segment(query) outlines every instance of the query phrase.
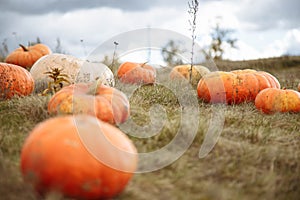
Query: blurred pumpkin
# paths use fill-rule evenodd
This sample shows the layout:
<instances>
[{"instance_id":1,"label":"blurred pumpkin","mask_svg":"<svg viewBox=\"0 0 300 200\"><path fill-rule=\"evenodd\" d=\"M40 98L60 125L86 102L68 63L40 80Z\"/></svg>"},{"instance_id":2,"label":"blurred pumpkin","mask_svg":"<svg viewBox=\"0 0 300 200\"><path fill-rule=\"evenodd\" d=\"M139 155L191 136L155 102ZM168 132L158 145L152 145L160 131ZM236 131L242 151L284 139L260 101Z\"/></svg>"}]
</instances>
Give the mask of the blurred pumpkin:
<instances>
[{"instance_id":1,"label":"blurred pumpkin","mask_svg":"<svg viewBox=\"0 0 300 200\"><path fill-rule=\"evenodd\" d=\"M17 65L0 62L0 99L9 99L16 95L19 96L23 96L28 95L32 93L34 88L34 81L30 73L25 69L20 66L17 66Z\"/></svg>"},{"instance_id":2,"label":"blurred pumpkin","mask_svg":"<svg viewBox=\"0 0 300 200\"><path fill-rule=\"evenodd\" d=\"M210 73L201 78L198 84L197 88L198 96L206 102L217 103L238 104L244 102L249 102L254 101L257 94L262 90L266 88L280 88L280 85L277 79L272 75L266 72L251 70L250 68L245 70L237 70L230 72L218 71Z\"/></svg>"},{"instance_id":3,"label":"blurred pumpkin","mask_svg":"<svg viewBox=\"0 0 300 200\"><path fill-rule=\"evenodd\" d=\"M32 67L30 71L34 79L36 84L35 89L36 92L42 92L48 87L48 83L52 81L46 73L56 68L60 69L62 73L68 76L68 80L70 84L77 83L82 82L87 83L92 82L96 80L101 80L102 83L110 86L114 86L114 77L112 71L105 65L101 63L92 62L86 61L81 60L75 57L70 55L58 54L50 54L39 59ZM69 83L65 82L64 81L63 86L69 85Z\"/></svg>"},{"instance_id":4,"label":"blurred pumpkin","mask_svg":"<svg viewBox=\"0 0 300 200\"><path fill-rule=\"evenodd\" d=\"M154 83L155 81L156 76L156 72L155 68L145 63L123 62L119 67L117 73L117 75L121 82L131 84L143 84Z\"/></svg>"},{"instance_id":5,"label":"blurred pumpkin","mask_svg":"<svg viewBox=\"0 0 300 200\"><path fill-rule=\"evenodd\" d=\"M63 116L52 118L38 124L31 132L24 142L21 153L21 161L20 165L22 174L25 182L31 184L38 193L42 195L46 195L54 192L73 199L106 199L114 197L122 192L133 175L137 167L137 152L135 146L127 136L117 128L94 117L86 115L75 115L71 116Z\"/></svg>"},{"instance_id":6,"label":"blurred pumpkin","mask_svg":"<svg viewBox=\"0 0 300 200\"><path fill-rule=\"evenodd\" d=\"M49 47L43 44L38 44L31 46L26 47L21 44L20 43L20 47L15 50L8 55L5 60L6 63L9 63L18 65L23 67L27 69L30 69L35 62L40 58L45 55L51 54L52 53Z\"/></svg>"},{"instance_id":7,"label":"blurred pumpkin","mask_svg":"<svg viewBox=\"0 0 300 200\"><path fill-rule=\"evenodd\" d=\"M300 93L294 90L288 89L267 88L267 89L262 90L256 97L255 101L255 105L257 109L262 111L263 113L270 114L277 112L292 112L296 113L300 112Z\"/></svg>"},{"instance_id":8,"label":"blurred pumpkin","mask_svg":"<svg viewBox=\"0 0 300 200\"><path fill-rule=\"evenodd\" d=\"M180 79L184 78L190 81L190 77L192 78L192 82L190 83L194 86L198 86L197 85L199 81L202 77L210 72L211 71L207 68L203 66L199 65L193 65L192 70L191 69L191 65L178 65L173 68L170 73L170 77L172 80L176 79ZM189 75L192 74L191 76Z\"/></svg>"},{"instance_id":9,"label":"blurred pumpkin","mask_svg":"<svg viewBox=\"0 0 300 200\"><path fill-rule=\"evenodd\" d=\"M58 92L53 95L48 104L48 112L51 114L87 114L95 116L103 121L108 122L112 124L119 124L124 122L128 119L130 111L129 110L130 105L126 95L122 92L114 88L95 82L96 83L90 84L86 84L82 83L74 84L67 86L63 88Z\"/></svg>"}]
</instances>

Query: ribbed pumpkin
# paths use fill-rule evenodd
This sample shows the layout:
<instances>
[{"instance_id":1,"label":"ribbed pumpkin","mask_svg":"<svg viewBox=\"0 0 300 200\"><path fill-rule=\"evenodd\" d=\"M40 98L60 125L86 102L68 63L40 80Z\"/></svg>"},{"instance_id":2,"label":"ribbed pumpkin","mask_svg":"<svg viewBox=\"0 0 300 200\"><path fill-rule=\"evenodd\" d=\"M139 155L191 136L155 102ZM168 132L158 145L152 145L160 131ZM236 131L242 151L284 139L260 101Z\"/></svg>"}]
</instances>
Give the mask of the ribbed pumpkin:
<instances>
[{"instance_id":1,"label":"ribbed pumpkin","mask_svg":"<svg viewBox=\"0 0 300 200\"><path fill-rule=\"evenodd\" d=\"M130 111L129 110L130 105L126 95L122 92L116 89L102 84L98 84L96 82L92 84L86 84L82 83L74 84L64 87L60 91L53 95L48 104L48 112L51 114L87 114L95 116L103 121L108 122L112 124L119 124L124 122L128 119Z\"/></svg>"},{"instance_id":2,"label":"ribbed pumpkin","mask_svg":"<svg viewBox=\"0 0 300 200\"><path fill-rule=\"evenodd\" d=\"M19 66L13 64L9 64L0 62L0 99L9 99L16 95L17 96L24 96L28 95L32 93L34 88L34 81L30 73L25 69Z\"/></svg>"},{"instance_id":3,"label":"ribbed pumpkin","mask_svg":"<svg viewBox=\"0 0 300 200\"><path fill-rule=\"evenodd\" d=\"M174 80L175 79L180 79L184 78L190 81L190 74L192 74L191 79L192 77L192 85L197 86L197 85L199 81L202 77L210 72L211 71L207 68L203 66L199 65L193 65L192 70L191 69L191 65L178 65L173 68L170 73L170 79Z\"/></svg>"},{"instance_id":4,"label":"ribbed pumpkin","mask_svg":"<svg viewBox=\"0 0 300 200\"><path fill-rule=\"evenodd\" d=\"M42 195L54 192L73 199L106 199L114 197L123 191L131 178L137 167L137 152L135 146L125 134L115 127L107 123L101 121L94 117L86 115L75 115L73 116L63 116L52 118L40 123L34 128L26 139L21 152L21 170L25 182L31 184L38 193Z\"/></svg>"},{"instance_id":5,"label":"ribbed pumpkin","mask_svg":"<svg viewBox=\"0 0 300 200\"><path fill-rule=\"evenodd\" d=\"M263 113L270 114L277 112L290 112L299 113L300 111L300 93L294 90L288 89L267 88L267 89L262 90L256 97L255 101L255 105L257 109L262 111Z\"/></svg>"},{"instance_id":6,"label":"ribbed pumpkin","mask_svg":"<svg viewBox=\"0 0 300 200\"><path fill-rule=\"evenodd\" d=\"M217 103L238 104L243 102L247 102L254 101L257 94L262 90L266 88L280 88L280 85L277 79L272 75L266 72L261 71L257 71L249 69L244 70L236 70L231 72L227 72L221 71L212 72L204 76L199 82L197 88L198 96L206 102Z\"/></svg>"},{"instance_id":7,"label":"ribbed pumpkin","mask_svg":"<svg viewBox=\"0 0 300 200\"><path fill-rule=\"evenodd\" d=\"M156 76L156 72L155 68L145 63L123 62L119 67L117 73L117 75L121 82L131 84L143 84L154 83L155 81Z\"/></svg>"},{"instance_id":8,"label":"ribbed pumpkin","mask_svg":"<svg viewBox=\"0 0 300 200\"><path fill-rule=\"evenodd\" d=\"M32 67L30 71L34 79L36 84L35 89L36 92L41 92L47 88L48 84L51 80L45 72L50 71L54 68L64 69L61 72L68 75L68 79L71 84L76 83L82 82L87 83L92 82L96 80L101 80L102 83L110 86L114 86L115 81L114 80L114 76L111 70L105 65L101 63L91 62L82 60L70 55L60 54L51 54L43 57L38 60ZM63 83L63 86L70 85L67 83Z\"/></svg>"},{"instance_id":9,"label":"ribbed pumpkin","mask_svg":"<svg viewBox=\"0 0 300 200\"><path fill-rule=\"evenodd\" d=\"M20 44L20 47L15 50L8 55L5 60L6 63L9 63L18 65L28 69L30 69L35 62L40 58L45 55L51 54L52 53L49 47L43 44L37 44L32 46L26 47Z\"/></svg>"}]
</instances>

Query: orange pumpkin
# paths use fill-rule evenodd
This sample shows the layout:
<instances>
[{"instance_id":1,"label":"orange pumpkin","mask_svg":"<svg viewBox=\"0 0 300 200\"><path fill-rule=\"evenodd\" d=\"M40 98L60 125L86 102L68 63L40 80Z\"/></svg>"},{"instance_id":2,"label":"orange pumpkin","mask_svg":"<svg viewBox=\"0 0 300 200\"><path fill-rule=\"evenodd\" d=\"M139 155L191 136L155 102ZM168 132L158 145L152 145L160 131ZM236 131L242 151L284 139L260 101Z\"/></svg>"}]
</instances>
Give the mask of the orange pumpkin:
<instances>
[{"instance_id":1,"label":"orange pumpkin","mask_svg":"<svg viewBox=\"0 0 300 200\"><path fill-rule=\"evenodd\" d=\"M206 102L217 103L238 104L243 102L247 102L254 101L257 94L262 90L266 88L280 88L280 85L277 79L272 75L266 72L251 70L247 69L245 70L237 70L230 72L216 71L218 72L212 72L202 77L199 82L197 88L198 96Z\"/></svg>"},{"instance_id":2,"label":"orange pumpkin","mask_svg":"<svg viewBox=\"0 0 300 200\"><path fill-rule=\"evenodd\" d=\"M32 185L39 194L44 195L48 193L55 192L62 194L63 196L78 199L102 199L111 198L122 192L131 178L137 167L137 152L135 146L127 136L117 128L94 117L87 115L74 115L72 116L63 116L52 118L40 123L31 131L22 148L21 155L21 171L24 177L24 181Z\"/></svg>"},{"instance_id":3,"label":"orange pumpkin","mask_svg":"<svg viewBox=\"0 0 300 200\"><path fill-rule=\"evenodd\" d=\"M28 95L32 93L34 88L34 81L31 75L28 71L21 67L16 65L4 63L0 62L0 99L9 99L16 95L19 96L23 96Z\"/></svg>"},{"instance_id":4,"label":"orange pumpkin","mask_svg":"<svg viewBox=\"0 0 300 200\"><path fill-rule=\"evenodd\" d=\"M26 47L20 44L20 47L15 50L8 55L5 60L6 63L9 63L18 65L28 69L30 69L35 62L40 58L45 55L47 55L51 53L51 51L49 47L43 44L37 44L32 46Z\"/></svg>"},{"instance_id":5,"label":"orange pumpkin","mask_svg":"<svg viewBox=\"0 0 300 200\"><path fill-rule=\"evenodd\" d=\"M191 65L180 65L173 67L170 73L170 79L172 80L176 79L180 79L184 78L190 81L190 76L192 79L191 84L196 87L199 81L202 77L210 72L211 71L207 68L203 66L199 65L193 65L192 70L191 69ZM191 77L190 75L191 73Z\"/></svg>"},{"instance_id":6,"label":"orange pumpkin","mask_svg":"<svg viewBox=\"0 0 300 200\"><path fill-rule=\"evenodd\" d=\"M129 101L124 93L116 89L102 84L97 84L96 82L93 84L87 84L83 83L73 84L69 86L63 87L60 91L53 95L48 104L48 112L51 114L81 114L79 113L87 114L95 116L103 121L108 122L112 124L119 124L124 122L128 119L129 115Z\"/></svg>"},{"instance_id":7,"label":"orange pumpkin","mask_svg":"<svg viewBox=\"0 0 300 200\"><path fill-rule=\"evenodd\" d=\"M143 84L154 83L155 81L156 76L156 72L155 68L151 66L146 64L147 63L143 63L123 62L119 67L118 72L117 70L117 75L121 82L125 83L134 84Z\"/></svg>"},{"instance_id":8,"label":"orange pumpkin","mask_svg":"<svg viewBox=\"0 0 300 200\"><path fill-rule=\"evenodd\" d=\"M293 112L297 113L300 112L300 93L294 90L286 89L268 88L263 90L257 95L257 96L255 100L255 105L257 109L262 111L262 112L267 114L271 114L275 112Z\"/></svg>"},{"instance_id":9,"label":"orange pumpkin","mask_svg":"<svg viewBox=\"0 0 300 200\"><path fill-rule=\"evenodd\" d=\"M245 69L243 70L234 70L230 72L240 75L238 74L250 74L248 73L255 75L258 80L261 81L259 85L259 90L261 90L269 87L270 84L271 88L280 88L280 84L276 77L275 77L271 74L267 72L263 71L258 71L251 69ZM261 76L267 79L267 82L263 80L261 80Z\"/></svg>"}]
</instances>

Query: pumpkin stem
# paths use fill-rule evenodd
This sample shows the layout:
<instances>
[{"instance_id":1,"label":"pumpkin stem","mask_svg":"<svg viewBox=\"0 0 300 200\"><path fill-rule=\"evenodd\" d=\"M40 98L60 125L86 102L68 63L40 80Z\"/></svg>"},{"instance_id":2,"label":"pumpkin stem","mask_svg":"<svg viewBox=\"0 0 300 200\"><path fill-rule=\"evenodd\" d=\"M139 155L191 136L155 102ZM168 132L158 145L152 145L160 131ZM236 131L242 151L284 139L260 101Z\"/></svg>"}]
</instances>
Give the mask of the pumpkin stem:
<instances>
[{"instance_id":1,"label":"pumpkin stem","mask_svg":"<svg viewBox=\"0 0 300 200\"><path fill-rule=\"evenodd\" d=\"M24 45L20 44L19 45L25 52L28 51L29 51L28 48L27 49Z\"/></svg>"},{"instance_id":2,"label":"pumpkin stem","mask_svg":"<svg viewBox=\"0 0 300 200\"><path fill-rule=\"evenodd\" d=\"M92 83L87 93L87 94L91 95L95 95L99 84L100 86L102 84L102 80L100 79L98 79Z\"/></svg>"},{"instance_id":3,"label":"pumpkin stem","mask_svg":"<svg viewBox=\"0 0 300 200\"><path fill-rule=\"evenodd\" d=\"M142 68L149 62L145 61L147 62L142 63L141 66Z\"/></svg>"}]
</instances>

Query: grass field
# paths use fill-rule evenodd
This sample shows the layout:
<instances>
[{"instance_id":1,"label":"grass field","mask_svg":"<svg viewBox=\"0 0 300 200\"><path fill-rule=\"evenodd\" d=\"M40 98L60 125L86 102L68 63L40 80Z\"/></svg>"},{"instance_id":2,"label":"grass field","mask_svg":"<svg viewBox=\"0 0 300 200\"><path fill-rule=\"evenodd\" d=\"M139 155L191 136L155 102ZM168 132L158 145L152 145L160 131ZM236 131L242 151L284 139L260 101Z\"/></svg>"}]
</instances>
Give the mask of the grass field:
<instances>
[{"instance_id":1,"label":"grass field","mask_svg":"<svg viewBox=\"0 0 300 200\"><path fill-rule=\"evenodd\" d=\"M153 105L158 104L164 108L166 114L152 112L157 119L163 118L167 120L160 133L148 139L143 139L131 137L139 152L147 152L159 149L169 143L175 136L180 126L186 126L196 130L197 134L186 152L177 160L170 165L153 172L135 174L125 191L115 199L193 199L213 200L252 199L299 199L300 195L300 114L283 114L265 115L256 110L253 103L229 106L210 105L197 100L197 107L199 111L196 117L199 125L195 127L190 124L192 120L186 119L181 123L181 106L173 93L165 88L158 85L147 85L136 90L130 99L132 118L136 124L145 125L150 121L149 111ZM25 139L32 128L39 122L51 117L47 113L46 108L49 97L44 97L34 95L22 98L17 98L7 101L0 101L0 199L36 199L34 193L30 187L23 183L19 168L20 150ZM268 71L277 77L283 87L295 89L300 81L300 57L281 57L276 58L246 61L220 61L216 63L220 70L227 70L249 68ZM209 125L211 114L213 109L217 109L224 114L225 119L222 131L217 143L211 152L205 158L199 158L198 154ZM64 199L59 195L50 195L45 199ZM189 132L185 134L189 137Z\"/></svg>"}]
</instances>

